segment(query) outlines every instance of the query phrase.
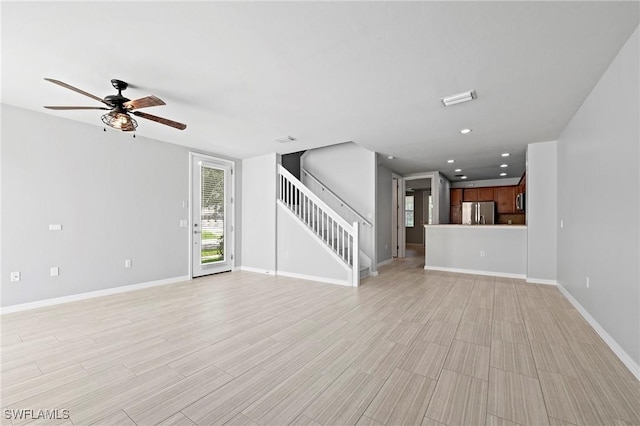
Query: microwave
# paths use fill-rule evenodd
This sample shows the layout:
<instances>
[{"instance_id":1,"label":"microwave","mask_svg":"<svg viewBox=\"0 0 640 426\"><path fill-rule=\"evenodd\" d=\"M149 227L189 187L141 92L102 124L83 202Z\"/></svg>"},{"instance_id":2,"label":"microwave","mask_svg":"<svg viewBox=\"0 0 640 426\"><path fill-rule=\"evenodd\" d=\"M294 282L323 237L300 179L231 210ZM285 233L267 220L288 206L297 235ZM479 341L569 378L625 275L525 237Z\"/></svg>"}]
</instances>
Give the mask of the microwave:
<instances>
[{"instance_id":1,"label":"microwave","mask_svg":"<svg viewBox=\"0 0 640 426\"><path fill-rule=\"evenodd\" d=\"M520 211L524 211L525 209L525 193L523 192L516 195L516 210Z\"/></svg>"}]
</instances>

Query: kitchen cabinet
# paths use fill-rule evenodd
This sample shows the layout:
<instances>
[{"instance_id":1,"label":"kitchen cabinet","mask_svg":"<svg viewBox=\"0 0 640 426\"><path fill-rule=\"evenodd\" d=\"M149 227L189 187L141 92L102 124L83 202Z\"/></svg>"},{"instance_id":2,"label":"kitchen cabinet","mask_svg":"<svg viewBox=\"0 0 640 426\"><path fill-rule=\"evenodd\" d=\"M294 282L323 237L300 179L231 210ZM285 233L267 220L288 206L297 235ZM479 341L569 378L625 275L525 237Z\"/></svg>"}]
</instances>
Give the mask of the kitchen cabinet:
<instances>
[{"instance_id":1,"label":"kitchen cabinet","mask_svg":"<svg viewBox=\"0 0 640 426\"><path fill-rule=\"evenodd\" d=\"M453 206L457 206L461 205L462 201L462 189L460 188L455 188L450 190L450 205Z\"/></svg>"},{"instance_id":2,"label":"kitchen cabinet","mask_svg":"<svg viewBox=\"0 0 640 426\"><path fill-rule=\"evenodd\" d=\"M517 186L505 186L503 187L495 187L495 197L497 214L512 214L516 213L515 199Z\"/></svg>"},{"instance_id":3,"label":"kitchen cabinet","mask_svg":"<svg viewBox=\"0 0 640 426\"><path fill-rule=\"evenodd\" d=\"M478 201L494 201L494 187L484 187L482 188L478 188Z\"/></svg>"},{"instance_id":4,"label":"kitchen cabinet","mask_svg":"<svg viewBox=\"0 0 640 426\"><path fill-rule=\"evenodd\" d=\"M453 224L462 224L462 205L457 205L455 206L451 206L450 209L450 223Z\"/></svg>"},{"instance_id":5,"label":"kitchen cabinet","mask_svg":"<svg viewBox=\"0 0 640 426\"><path fill-rule=\"evenodd\" d=\"M462 224L462 209L463 189L459 188L455 188L450 190L450 218L449 222L452 224Z\"/></svg>"},{"instance_id":6,"label":"kitchen cabinet","mask_svg":"<svg viewBox=\"0 0 640 426\"><path fill-rule=\"evenodd\" d=\"M463 201L494 201L494 187L482 187L480 188L465 188L463 194Z\"/></svg>"},{"instance_id":7,"label":"kitchen cabinet","mask_svg":"<svg viewBox=\"0 0 640 426\"><path fill-rule=\"evenodd\" d=\"M478 198L478 189L476 188L465 188L463 191L463 201L479 201Z\"/></svg>"}]
</instances>

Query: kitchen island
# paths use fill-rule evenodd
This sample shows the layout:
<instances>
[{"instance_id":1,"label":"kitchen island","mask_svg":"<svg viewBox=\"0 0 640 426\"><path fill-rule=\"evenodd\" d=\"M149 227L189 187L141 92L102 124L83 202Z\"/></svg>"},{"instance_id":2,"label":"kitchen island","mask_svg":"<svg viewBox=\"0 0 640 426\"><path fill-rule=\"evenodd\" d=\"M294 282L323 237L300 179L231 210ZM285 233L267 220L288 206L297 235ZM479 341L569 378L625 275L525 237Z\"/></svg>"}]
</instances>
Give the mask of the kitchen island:
<instances>
[{"instance_id":1,"label":"kitchen island","mask_svg":"<svg viewBox=\"0 0 640 426\"><path fill-rule=\"evenodd\" d=\"M425 264L424 269L509 277L526 279L527 261L527 227L522 225L425 225Z\"/></svg>"}]
</instances>

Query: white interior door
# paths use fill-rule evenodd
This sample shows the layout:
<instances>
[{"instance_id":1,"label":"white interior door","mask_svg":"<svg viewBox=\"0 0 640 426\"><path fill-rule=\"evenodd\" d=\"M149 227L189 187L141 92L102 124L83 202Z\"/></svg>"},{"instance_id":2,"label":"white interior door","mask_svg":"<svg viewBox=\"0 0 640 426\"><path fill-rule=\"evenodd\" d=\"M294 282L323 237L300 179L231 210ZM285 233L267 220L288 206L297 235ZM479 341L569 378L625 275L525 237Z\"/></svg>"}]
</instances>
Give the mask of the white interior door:
<instances>
[{"instance_id":1,"label":"white interior door","mask_svg":"<svg viewBox=\"0 0 640 426\"><path fill-rule=\"evenodd\" d=\"M233 171L232 163L203 156L191 155L192 192L191 199L191 248L192 278L214 273L229 271L233 269L233 242L232 175Z\"/></svg>"}]
</instances>

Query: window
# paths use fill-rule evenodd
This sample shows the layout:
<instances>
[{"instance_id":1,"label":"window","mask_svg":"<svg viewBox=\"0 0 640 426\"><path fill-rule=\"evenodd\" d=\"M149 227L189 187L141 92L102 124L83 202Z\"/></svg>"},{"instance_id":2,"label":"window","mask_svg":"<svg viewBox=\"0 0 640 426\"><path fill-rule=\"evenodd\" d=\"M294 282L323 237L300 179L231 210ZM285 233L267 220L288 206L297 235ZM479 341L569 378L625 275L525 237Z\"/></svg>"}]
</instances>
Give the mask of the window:
<instances>
[{"instance_id":1,"label":"window","mask_svg":"<svg viewBox=\"0 0 640 426\"><path fill-rule=\"evenodd\" d=\"M414 212L414 196L410 195L412 196L405 196L405 226L408 227L414 227L414 221L415 217Z\"/></svg>"}]
</instances>

